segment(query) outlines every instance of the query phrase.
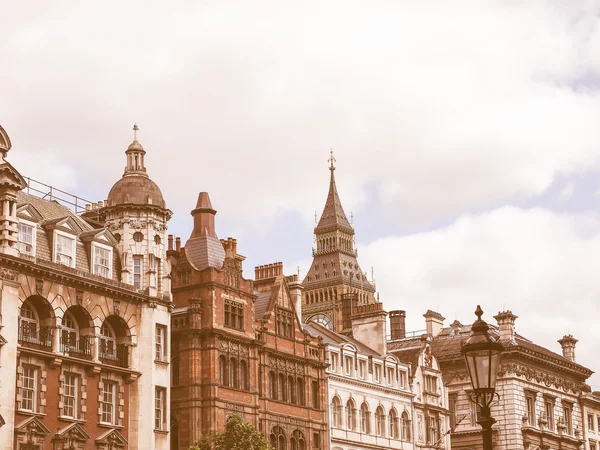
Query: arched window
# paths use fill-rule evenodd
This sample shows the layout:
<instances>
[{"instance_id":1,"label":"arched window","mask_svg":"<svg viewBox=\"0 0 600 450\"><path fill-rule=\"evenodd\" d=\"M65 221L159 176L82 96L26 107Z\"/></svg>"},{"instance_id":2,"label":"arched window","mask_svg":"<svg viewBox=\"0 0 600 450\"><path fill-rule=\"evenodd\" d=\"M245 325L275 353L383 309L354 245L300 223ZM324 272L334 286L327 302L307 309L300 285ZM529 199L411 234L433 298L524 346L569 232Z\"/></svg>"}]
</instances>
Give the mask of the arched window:
<instances>
[{"instance_id":1,"label":"arched window","mask_svg":"<svg viewBox=\"0 0 600 450\"><path fill-rule=\"evenodd\" d=\"M220 355L222 356L219 356L219 384L222 386L226 386L228 385L227 380L228 382L228 374L227 359L224 355Z\"/></svg>"},{"instance_id":2,"label":"arched window","mask_svg":"<svg viewBox=\"0 0 600 450\"><path fill-rule=\"evenodd\" d=\"M297 404L302 406L305 405L306 397L306 395L304 385L304 380L301 378L297 378L296 382L296 386Z\"/></svg>"},{"instance_id":3,"label":"arched window","mask_svg":"<svg viewBox=\"0 0 600 450\"><path fill-rule=\"evenodd\" d=\"M384 410L380 405L376 410L376 432L377 436L384 437L385 437L385 414Z\"/></svg>"},{"instance_id":4,"label":"arched window","mask_svg":"<svg viewBox=\"0 0 600 450\"><path fill-rule=\"evenodd\" d=\"M79 328L76 319L70 311L66 311L62 319L61 347L64 353L71 351L77 350L77 343L79 339Z\"/></svg>"},{"instance_id":5,"label":"arched window","mask_svg":"<svg viewBox=\"0 0 600 450\"><path fill-rule=\"evenodd\" d=\"M273 450L286 450L286 440L285 435L282 428L277 426L272 429L270 436L270 442Z\"/></svg>"},{"instance_id":6,"label":"arched window","mask_svg":"<svg viewBox=\"0 0 600 450\"><path fill-rule=\"evenodd\" d=\"M37 342L38 338L39 322L39 318L37 313L32 305L26 300L21 307L20 314L20 318L21 338L30 342Z\"/></svg>"},{"instance_id":7,"label":"arched window","mask_svg":"<svg viewBox=\"0 0 600 450\"><path fill-rule=\"evenodd\" d=\"M393 407L389 412L389 437L393 439L398 439L398 418L396 410Z\"/></svg>"},{"instance_id":8,"label":"arched window","mask_svg":"<svg viewBox=\"0 0 600 450\"><path fill-rule=\"evenodd\" d=\"M105 321L101 327L100 350L100 357L103 358L112 359L116 357L116 338L115 333L110 324Z\"/></svg>"},{"instance_id":9,"label":"arched window","mask_svg":"<svg viewBox=\"0 0 600 450\"><path fill-rule=\"evenodd\" d=\"M333 426L337 428L341 428L342 426L342 408L341 401L338 396L335 396L332 401L332 422Z\"/></svg>"},{"instance_id":10,"label":"arched window","mask_svg":"<svg viewBox=\"0 0 600 450\"><path fill-rule=\"evenodd\" d=\"M401 416L401 439L405 441L410 441L411 439L411 422L409 418L408 414L405 410Z\"/></svg>"},{"instance_id":11,"label":"arched window","mask_svg":"<svg viewBox=\"0 0 600 450\"><path fill-rule=\"evenodd\" d=\"M356 430L356 407L354 401L351 399L349 399L346 404L347 420L347 428L352 431Z\"/></svg>"},{"instance_id":12,"label":"arched window","mask_svg":"<svg viewBox=\"0 0 600 450\"><path fill-rule=\"evenodd\" d=\"M249 381L248 366L246 361L242 360L241 362L240 360L240 385L241 389L245 390L249 390Z\"/></svg>"},{"instance_id":13,"label":"arched window","mask_svg":"<svg viewBox=\"0 0 600 450\"><path fill-rule=\"evenodd\" d=\"M294 404L298 401L296 401L296 396L294 379L292 376L288 376L287 383L287 401Z\"/></svg>"},{"instance_id":14,"label":"arched window","mask_svg":"<svg viewBox=\"0 0 600 450\"><path fill-rule=\"evenodd\" d=\"M363 402L361 406L360 412L361 414L361 432L363 433L370 434L371 430L370 429L370 414L368 406L366 402Z\"/></svg>"},{"instance_id":15,"label":"arched window","mask_svg":"<svg viewBox=\"0 0 600 450\"><path fill-rule=\"evenodd\" d=\"M277 394L276 377L274 373L275 372L270 371L268 376L269 380L269 395L272 400L277 400Z\"/></svg>"},{"instance_id":16,"label":"arched window","mask_svg":"<svg viewBox=\"0 0 600 450\"><path fill-rule=\"evenodd\" d=\"M291 450L304 450L305 448L305 440L303 434L300 430L296 430L292 433L292 437L290 439L290 444Z\"/></svg>"},{"instance_id":17,"label":"arched window","mask_svg":"<svg viewBox=\"0 0 600 450\"><path fill-rule=\"evenodd\" d=\"M278 400L281 401L286 401L286 393L285 378L284 374L279 374L278 379Z\"/></svg>"},{"instance_id":18,"label":"arched window","mask_svg":"<svg viewBox=\"0 0 600 450\"><path fill-rule=\"evenodd\" d=\"M238 364L237 360L235 358L231 358L230 361L230 374L229 383L230 387L237 388L239 387L239 383Z\"/></svg>"}]
</instances>

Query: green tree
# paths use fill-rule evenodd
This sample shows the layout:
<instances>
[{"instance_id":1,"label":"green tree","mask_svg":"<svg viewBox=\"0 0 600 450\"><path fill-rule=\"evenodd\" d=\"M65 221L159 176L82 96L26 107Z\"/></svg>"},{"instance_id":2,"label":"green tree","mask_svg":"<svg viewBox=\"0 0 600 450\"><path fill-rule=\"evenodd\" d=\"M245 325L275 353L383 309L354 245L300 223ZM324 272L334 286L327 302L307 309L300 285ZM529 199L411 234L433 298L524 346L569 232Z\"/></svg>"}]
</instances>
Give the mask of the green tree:
<instances>
[{"instance_id":1,"label":"green tree","mask_svg":"<svg viewBox=\"0 0 600 450\"><path fill-rule=\"evenodd\" d=\"M251 424L245 421L238 415L231 415L227 421L224 430L211 435L203 435L189 450L271 450L270 446L262 434Z\"/></svg>"}]
</instances>

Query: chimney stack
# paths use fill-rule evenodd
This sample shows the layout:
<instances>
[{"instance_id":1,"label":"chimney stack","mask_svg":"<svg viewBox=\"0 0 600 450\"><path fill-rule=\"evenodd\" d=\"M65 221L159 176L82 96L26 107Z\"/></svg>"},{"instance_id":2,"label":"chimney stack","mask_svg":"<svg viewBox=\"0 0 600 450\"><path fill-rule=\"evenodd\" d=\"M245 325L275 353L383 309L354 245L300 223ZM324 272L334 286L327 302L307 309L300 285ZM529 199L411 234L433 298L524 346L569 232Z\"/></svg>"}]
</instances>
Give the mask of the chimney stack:
<instances>
[{"instance_id":1,"label":"chimney stack","mask_svg":"<svg viewBox=\"0 0 600 450\"><path fill-rule=\"evenodd\" d=\"M180 252L181 248L181 239L180 237L176 237L175 241L176 243L176 251L179 252Z\"/></svg>"},{"instance_id":2,"label":"chimney stack","mask_svg":"<svg viewBox=\"0 0 600 450\"><path fill-rule=\"evenodd\" d=\"M360 305L355 307L351 318L352 336L374 350L381 355L385 355L387 351L386 326L386 320L387 312L383 310L383 303L374 303L370 304Z\"/></svg>"},{"instance_id":3,"label":"chimney stack","mask_svg":"<svg viewBox=\"0 0 600 450\"><path fill-rule=\"evenodd\" d=\"M287 282L287 283L291 298L293 304L300 322L302 322L302 292L304 288L301 283L297 279L297 275L295 278L292 276L287 279L292 280ZM278 263L281 264L280 268L282 269L282 263Z\"/></svg>"},{"instance_id":4,"label":"chimney stack","mask_svg":"<svg viewBox=\"0 0 600 450\"><path fill-rule=\"evenodd\" d=\"M508 310L503 312L499 312L494 318L497 320L499 331L499 342L508 342L515 343L515 320L519 317L515 315L510 311Z\"/></svg>"},{"instance_id":5,"label":"chimney stack","mask_svg":"<svg viewBox=\"0 0 600 450\"><path fill-rule=\"evenodd\" d=\"M575 346L578 340L574 338L571 334L565 336L558 341L562 348L563 357L575 363L576 362L575 353Z\"/></svg>"},{"instance_id":6,"label":"chimney stack","mask_svg":"<svg viewBox=\"0 0 600 450\"><path fill-rule=\"evenodd\" d=\"M171 251L173 250L173 236L174 235L170 234L168 236L168 250Z\"/></svg>"},{"instance_id":7,"label":"chimney stack","mask_svg":"<svg viewBox=\"0 0 600 450\"><path fill-rule=\"evenodd\" d=\"M351 317L356 306L358 302L358 295L355 293L346 293L342 295L342 332L352 332L352 322Z\"/></svg>"},{"instance_id":8,"label":"chimney stack","mask_svg":"<svg viewBox=\"0 0 600 450\"><path fill-rule=\"evenodd\" d=\"M403 310L394 310L389 313L390 322L390 326L391 340L404 339L406 336L406 328L405 324L406 312Z\"/></svg>"},{"instance_id":9,"label":"chimney stack","mask_svg":"<svg viewBox=\"0 0 600 450\"><path fill-rule=\"evenodd\" d=\"M445 319L439 312L431 311L433 310L429 310L423 315L426 320L426 325L427 333L435 337L440 333L443 327L443 323Z\"/></svg>"}]
</instances>

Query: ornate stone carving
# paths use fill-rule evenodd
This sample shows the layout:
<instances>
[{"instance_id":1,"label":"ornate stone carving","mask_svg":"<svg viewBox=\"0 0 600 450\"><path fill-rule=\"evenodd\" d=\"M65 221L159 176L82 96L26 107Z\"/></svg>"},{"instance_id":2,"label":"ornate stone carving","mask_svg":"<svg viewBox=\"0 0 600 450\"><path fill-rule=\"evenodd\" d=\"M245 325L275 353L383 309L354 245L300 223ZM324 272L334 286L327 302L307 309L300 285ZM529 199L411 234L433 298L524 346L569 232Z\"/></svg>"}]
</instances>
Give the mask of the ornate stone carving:
<instances>
[{"instance_id":1,"label":"ornate stone carving","mask_svg":"<svg viewBox=\"0 0 600 450\"><path fill-rule=\"evenodd\" d=\"M114 300L113 305L113 311L115 315L120 315L121 311L121 306L120 301L116 300Z\"/></svg>"},{"instance_id":2,"label":"ornate stone carving","mask_svg":"<svg viewBox=\"0 0 600 450\"><path fill-rule=\"evenodd\" d=\"M16 271L9 269L4 268L0 268L0 278L9 281L17 281L18 277L18 273Z\"/></svg>"},{"instance_id":3,"label":"ornate stone carving","mask_svg":"<svg viewBox=\"0 0 600 450\"><path fill-rule=\"evenodd\" d=\"M36 295L43 296L43 279L39 279L37 277L35 281Z\"/></svg>"},{"instance_id":4,"label":"ornate stone carving","mask_svg":"<svg viewBox=\"0 0 600 450\"><path fill-rule=\"evenodd\" d=\"M83 296L84 292L79 290L76 290L76 301L78 305L82 306L83 300Z\"/></svg>"}]
</instances>

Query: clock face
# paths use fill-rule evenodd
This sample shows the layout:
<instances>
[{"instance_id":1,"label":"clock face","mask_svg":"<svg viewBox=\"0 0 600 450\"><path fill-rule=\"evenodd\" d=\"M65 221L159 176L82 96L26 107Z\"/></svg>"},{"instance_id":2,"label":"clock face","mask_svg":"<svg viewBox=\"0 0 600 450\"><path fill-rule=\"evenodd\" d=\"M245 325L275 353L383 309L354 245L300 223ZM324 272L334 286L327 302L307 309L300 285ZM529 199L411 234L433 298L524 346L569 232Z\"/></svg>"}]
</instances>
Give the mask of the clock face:
<instances>
[{"instance_id":1,"label":"clock face","mask_svg":"<svg viewBox=\"0 0 600 450\"><path fill-rule=\"evenodd\" d=\"M324 314L318 314L316 315L311 317L310 320L323 326L331 330L332 329L332 325L331 318L328 316Z\"/></svg>"}]
</instances>

